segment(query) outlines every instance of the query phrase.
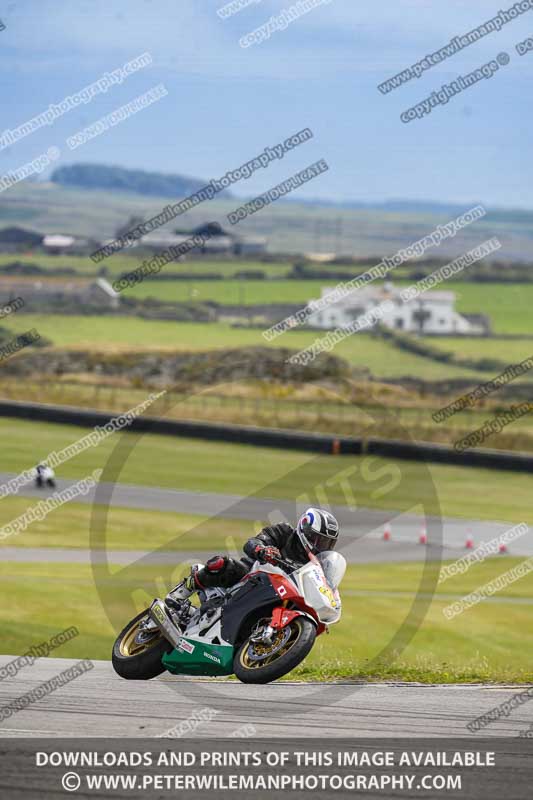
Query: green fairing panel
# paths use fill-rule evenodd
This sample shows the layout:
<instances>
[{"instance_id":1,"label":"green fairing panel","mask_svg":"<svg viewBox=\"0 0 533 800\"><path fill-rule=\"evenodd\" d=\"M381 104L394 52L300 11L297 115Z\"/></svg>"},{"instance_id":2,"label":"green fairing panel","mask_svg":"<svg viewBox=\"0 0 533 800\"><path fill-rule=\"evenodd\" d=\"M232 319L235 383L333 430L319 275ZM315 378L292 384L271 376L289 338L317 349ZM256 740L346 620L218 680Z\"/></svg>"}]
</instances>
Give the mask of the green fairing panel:
<instances>
[{"instance_id":1,"label":"green fairing panel","mask_svg":"<svg viewBox=\"0 0 533 800\"><path fill-rule=\"evenodd\" d=\"M218 645L208 644L192 639L184 641L194 648L192 652L188 652L182 649L174 649L170 652L163 655L162 662L166 669L173 674L183 674L203 676L212 676L233 674L233 664L234 648L229 645Z\"/></svg>"}]
</instances>

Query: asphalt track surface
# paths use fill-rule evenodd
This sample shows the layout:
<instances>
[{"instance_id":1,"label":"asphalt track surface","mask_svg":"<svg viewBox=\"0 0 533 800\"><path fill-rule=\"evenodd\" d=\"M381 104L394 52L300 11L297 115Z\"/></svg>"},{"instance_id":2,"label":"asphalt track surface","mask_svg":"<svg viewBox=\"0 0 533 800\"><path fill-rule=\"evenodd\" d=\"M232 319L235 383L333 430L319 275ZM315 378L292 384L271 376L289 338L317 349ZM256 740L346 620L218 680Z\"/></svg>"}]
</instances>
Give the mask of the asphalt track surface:
<instances>
[{"instance_id":1,"label":"asphalt track surface","mask_svg":"<svg viewBox=\"0 0 533 800\"><path fill-rule=\"evenodd\" d=\"M506 701L526 687L475 685L427 685L391 683L367 684L324 684L279 682L265 686L252 686L233 681L183 678L167 674L149 682L128 682L116 676L109 662L95 661L93 669L31 704L0 723L0 737L104 737L159 737L185 719L195 719L194 713L207 708L214 710L211 721L201 722L192 735L197 737L228 738L241 726L253 724L256 737L278 739L284 737L306 738L379 737L515 737L533 723L533 702L518 706L510 714L492 722L476 734L469 733L467 723ZM77 662L71 659L40 659L0 682L0 708L54 677ZM0 668L14 657L0 656Z\"/></svg>"},{"instance_id":2,"label":"asphalt track surface","mask_svg":"<svg viewBox=\"0 0 533 800\"><path fill-rule=\"evenodd\" d=\"M343 540L339 548L350 562L378 562L412 561L430 559L454 559L465 553L465 543L468 536L472 536L476 546L495 538L513 526L514 523L442 518L442 542L437 542L433 535L438 535L440 520L415 514L336 505L332 510L340 521ZM250 536L253 532L252 522L272 523L284 519L293 520L304 508L296 508L293 502L283 500L141 486L117 484L108 486L110 506L172 512L224 518L251 520ZM22 561L52 561L78 563L89 563L90 551L47 548L17 548L15 536L12 544L6 540L0 552L5 560ZM105 557L113 563L125 564L143 558L145 563L168 563L168 559L176 559L176 551L156 550L153 554L137 551L109 551ZM514 541L507 549L513 556L533 556L533 535L529 533ZM46 497L49 493L29 485L19 491L17 495L34 499ZM193 551L185 553L180 551L180 560L196 560L205 555L205 551ZM427 526L429 547L417 544L423 524ZM93 504L94 491L76 497L75 503ZM391 524L392 540L387 542L382 541L384 524ZM58 480L58 491L72 485L74 481ZM0 486L14 476L10 473L0 473ZM95 559L104 558L93 553ZM5 524L10 520L1 520Z\"/></svg>"}]
</instances>

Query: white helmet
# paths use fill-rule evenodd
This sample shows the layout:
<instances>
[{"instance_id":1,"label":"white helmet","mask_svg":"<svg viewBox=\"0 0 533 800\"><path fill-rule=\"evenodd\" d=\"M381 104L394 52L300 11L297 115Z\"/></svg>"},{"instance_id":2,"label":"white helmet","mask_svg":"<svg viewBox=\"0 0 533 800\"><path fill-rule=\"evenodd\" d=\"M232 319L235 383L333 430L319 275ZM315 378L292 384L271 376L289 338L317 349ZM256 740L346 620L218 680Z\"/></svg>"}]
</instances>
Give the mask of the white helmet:
<instances>
[{"instance_id":1,"label":"white helmet","mask_svg":"<svg viewBox=\"0 0 533 800\"><path fill-rule=\"evenodd\" d=\"M309 508L297 523L296 532L301 543L305 550L317 553L334 549L338 540L339 532L339 526L335 517L325 509Z\"/></svg>"}]
</instances>

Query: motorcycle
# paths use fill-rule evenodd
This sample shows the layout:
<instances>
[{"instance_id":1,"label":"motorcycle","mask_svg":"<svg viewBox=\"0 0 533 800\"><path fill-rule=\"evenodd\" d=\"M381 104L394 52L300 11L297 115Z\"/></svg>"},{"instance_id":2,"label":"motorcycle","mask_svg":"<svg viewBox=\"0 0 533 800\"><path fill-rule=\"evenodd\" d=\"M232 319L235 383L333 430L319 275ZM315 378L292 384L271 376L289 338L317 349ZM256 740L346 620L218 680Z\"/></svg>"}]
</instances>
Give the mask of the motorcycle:
<instances>
[{"instance_id":1,"label":"motorcycle","mask_svg":"<svg viewBox=\"0 0 533 800\"><path fill-rule=\"evenodd\" d=\"M309 562L303 565L280 559L273 564L262 564L256 560L244 578L229 590L216 589L214 595L197 608L188 600L176 600L171 591L164 600L156 598L150 606L129 622L116 639L112 654L112 663L117 674L126 679L146 680L156 677L166 670L171 673L201 676L225 676L233 674L244 683L267 683L282 677L301 663L311 650L317 636L328 630L328 626L338 622L341 616L341 600L338 588L346 569L346 561L340 553L328 551L315 555L309 552Z\"/></svg>"},{"instance_id":2,"label":"motorcycle","mask_svg":"<svg viewBox=\"0 0 533 800\"><path fill-rule=\"evenodd\" d=\"M53 470L49 467L45 465L40 465L36 468L35 475L35 484L37 488L43 488L46 486L55 489L56 487L56 483L54 479L55 475Z\"/></svg>"}]
</instances>

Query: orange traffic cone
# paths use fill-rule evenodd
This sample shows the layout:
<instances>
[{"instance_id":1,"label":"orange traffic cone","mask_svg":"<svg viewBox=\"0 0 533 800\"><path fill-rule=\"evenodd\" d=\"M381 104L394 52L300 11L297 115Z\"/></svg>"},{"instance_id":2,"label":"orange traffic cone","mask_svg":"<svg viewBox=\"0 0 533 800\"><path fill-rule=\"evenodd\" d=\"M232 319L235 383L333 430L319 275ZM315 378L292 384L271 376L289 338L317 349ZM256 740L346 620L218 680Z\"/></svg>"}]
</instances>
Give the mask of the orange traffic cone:
<instances>
[{"instance_id":1,"label":"orange traffic cone","mask_svg":"<svg viewBox=\"0 0 533 800\"><path fill-rule=\"evenodd\" d=\"M424 545L426 545L428 540L427 537L427 533L425 525L422 525L419 537L419 544Z\"/></svg>"},{"instance_id":2,"label":"orange traffic cone","mask_svg":"<svg viewBox=\"0 0 533 800\"><path fill-rule=\"evenodd\" d=\"M388 524L384 526L383 539L385 541L390 541L391 539L391 529L389 524Z\"/></svg>"},{"instance_id":3,"label":"orange traffic cone","mask_svg":"<svg viewBox=\"0 0 533 800\"><path fill-rule=\"evenodd\" d=\"M501 542L498 549L500 554L504 554L508 552L508 549L506 544Z\"/></svg>"},{"instance_id":4,"label":"orange traffic cone","mask_svg":"<svg viewBox=\"0 0 533 800\"><path fill-rule=\"evenodd\" d=\"M474 540L471 532L469 531L467 534L467 536L465 544L465 548L468 549L472 549L474 546Z\"/></svg>"}]
</instances>

